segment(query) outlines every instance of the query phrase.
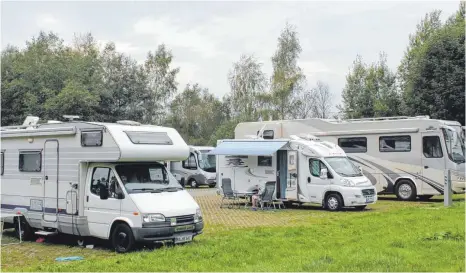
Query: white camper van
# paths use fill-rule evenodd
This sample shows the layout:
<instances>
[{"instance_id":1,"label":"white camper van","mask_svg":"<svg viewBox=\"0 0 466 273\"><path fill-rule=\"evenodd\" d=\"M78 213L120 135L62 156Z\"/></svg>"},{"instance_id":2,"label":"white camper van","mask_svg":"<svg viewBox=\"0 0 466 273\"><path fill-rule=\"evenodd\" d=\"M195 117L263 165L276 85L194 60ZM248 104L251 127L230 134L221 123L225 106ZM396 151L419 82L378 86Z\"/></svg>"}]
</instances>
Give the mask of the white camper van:
<instances>
[{"instance_id":1,"label":"white camper van","mask_svg":"<svg viewBox=\"0 0 466 273\"><path fill-rule=\"evenodd\" d=\"M235 138L242 138L246 135L256 134L263 128L262 137L266 139L281 138L300 133L313 134L323 139L339 145L353 162L361 167L364 173L376 187L379 194L391 194L395 193L400 200L413 200L417 196L422 199L428 199L434 195L443 194L444 188L444 175L447 169L451 170L453 193L465 193L465 153L464 140L461 136L461 126L460 122L430 119L427 115L419 117L393 117L368 119L334 120L316 119L272 121L239 123L235 130Z\"/></svg>"},{"instance_id":2,"label":"white camper van","mask_svg":"<svg viewBox=\"0 0 466 273\"><path fill-rule=\"evenodd\" d=\"M274 140L252 139L219 140L216 148L209 153L217 155L217 170L219 189L223 178L230 178L233 190L239 194L251 191L256 185L263 188L266 182L277 181L275 197L294 203L313 203L318 204L331 211L339 210L343 207L355 207L362 210L369 204L375 203L377 199L377 193L374 186L346 156L344 151L336 145L311 136L292 136L292 139L278 139Z\"/></svg>"},{"instance_id":3,"label":"white camper van","mask_svg":"<svg viewBox=\"0 0 466 273\"><path fill-rule=\"evenodd\" d=\"M173 241L178 244L191 241L194 236L202 233L203 222L200 208L193 198L179 184L163 165L163 160L179 160L187 158L190 149L175 129L141 124L125 120L115 123L84 122L78 121L37 124L38 118L29 118L33 122L26 122L25 126L11 126L1 128L1 213L13 213L22 215L20 222L23 237L31 237L34 233L44 236L64 233L78 236L80 242L87 237L96 237L110 240L117 252L126 252L132 249L135 242L144 242ZM5 221L15 225L18 233L18 217Z\"/></svg>"},{"instance_id":4,"label":"white camper van","mask_svg":"<svg viewBox=\"0 0 466 273\"><path fill-rule=\"evenodd\" d=\"M203 185L207 185L212 188L216 186L216 160L215 155L207 154L214 149L213 147L197 146L190 146L190 151L189 156L185 161L170 162L170 171L178 180L182 186L188 185L194 188Z\"/></svg>"}]
</instances>

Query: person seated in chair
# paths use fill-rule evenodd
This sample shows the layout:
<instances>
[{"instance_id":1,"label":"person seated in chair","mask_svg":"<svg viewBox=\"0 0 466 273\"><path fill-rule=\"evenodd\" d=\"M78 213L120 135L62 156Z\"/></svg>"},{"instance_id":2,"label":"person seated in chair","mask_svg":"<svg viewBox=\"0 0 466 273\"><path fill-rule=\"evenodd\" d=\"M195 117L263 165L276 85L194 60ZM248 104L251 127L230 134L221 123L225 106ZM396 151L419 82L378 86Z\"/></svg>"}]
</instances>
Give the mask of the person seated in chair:
<instances>
[{"instance_id":1,"label":"person seated in chair","mask_svg":"<svg viewBox=\"0 0 466 273\"><path fill-rule=\"evenodd\" d=\"M263 192L259 185L256 185L252 191L253 192L252 199L252 209L255 210L257 209L257 205L259 201L260 203L260 196L261 196Z\"/></svg>"}]
</instances>

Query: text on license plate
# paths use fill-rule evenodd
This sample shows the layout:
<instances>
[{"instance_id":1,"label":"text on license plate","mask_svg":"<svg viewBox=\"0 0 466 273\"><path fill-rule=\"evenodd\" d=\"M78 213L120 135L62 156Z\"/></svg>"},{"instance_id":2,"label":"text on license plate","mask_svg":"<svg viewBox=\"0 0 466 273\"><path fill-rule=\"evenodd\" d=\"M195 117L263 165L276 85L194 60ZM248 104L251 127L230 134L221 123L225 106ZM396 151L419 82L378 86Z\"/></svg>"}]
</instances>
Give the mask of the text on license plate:
<instances>
[{"instance_id":1,"label":"text on license plate","mask_svg":"<svg viewBox=\"0 0 466 273\"><path fill-rule=\"evenodd\" d=\"M372 195L368 195L370 196L365 196L366 198L366 203L374 202L374 196Z\"/></svg>"},{"instance_id":2,"label":"text on license plate","mask_svg":"<svg viewBox=\"0 0 466 273\"><path fill-rule=\"evenodd\" d=\"M192 241L192 235L182 235L180 236L176 236L175 239L175 243L182 243Z\"/></svg>"}]
</instances>

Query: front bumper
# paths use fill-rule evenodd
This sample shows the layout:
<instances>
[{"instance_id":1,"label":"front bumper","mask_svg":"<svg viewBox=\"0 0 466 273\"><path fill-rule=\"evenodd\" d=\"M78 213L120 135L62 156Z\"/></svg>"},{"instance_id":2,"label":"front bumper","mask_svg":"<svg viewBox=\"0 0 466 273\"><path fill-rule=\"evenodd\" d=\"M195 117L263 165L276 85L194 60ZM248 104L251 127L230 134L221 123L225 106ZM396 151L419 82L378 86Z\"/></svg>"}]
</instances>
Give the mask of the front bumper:
<instances>
[{"instance_id":1,"label":"front bumper","mask_svg":"<svg viewBox=\"0 0 466 273\"><path fill-rule=\"evenodd\" d=\"M378 198L377 193L375 188L353 188L352 190L348 192L343 196L344 198L344 205L348 207L357 206L363 206L376 203ZM370 191L370 193L367 192Z\"/></svg>"},{"instance_id":2,"label":"front bumper","mask_svg":"<svg viewBox=\"0 0 466 273\"><path fill-rule=\"evenodd\" d=\"M198 235L201 234L204 226L203 222L193 224L195 229L191 230L177 230L184 227L189 225L184 225L165 227L154 227L132 228L134 237L137 242L152 242L173 241L176 235L187 234L192 234L193 238Z\"/></svg>"}]
</instances>

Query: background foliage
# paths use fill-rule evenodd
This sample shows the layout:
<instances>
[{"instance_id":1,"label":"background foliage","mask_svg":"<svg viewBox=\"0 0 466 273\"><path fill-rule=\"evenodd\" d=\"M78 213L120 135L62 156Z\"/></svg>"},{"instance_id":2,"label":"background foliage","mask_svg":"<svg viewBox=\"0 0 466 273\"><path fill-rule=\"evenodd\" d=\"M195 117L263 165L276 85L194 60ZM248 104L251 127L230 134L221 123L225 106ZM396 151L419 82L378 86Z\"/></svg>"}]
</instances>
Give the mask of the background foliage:
<instances>
[{"instance_id":1,"label":"background foliage","mask_svg":"<svg viewBox=\"0 0 466 273\"><path fill-rule=\"evenodd\" d=\"M65 45L62 39L55 34L42 32L27 42L25 48L10 46L3 50L1 56L1 122L2 126L22 123L27 115L39 116L43 120L60 120L64 114L81 115L83 120L114 122L118 120L132 120L176 128L188 143L194 145L215 145L217 139L233 137L233 131L237 122L276 119L313 118L332 118L331 112L333 95L327 83L320 82L310 87L298 63L301 51L298 32L293 25L286 24L277 41L277 48L270 60L273 68L270 78L262 71L262 64L253 56L243 55L235 62L227 76L231 91L220 99L199 83L182 87L178 86L177 76L181 68L172 66L174 57L169 48L162 43L153 51L148 52L145 62L138 63L130 57L117 51L113 43L109 43L101 50L92 34L78 35L70 45ZM434 118L456 120L464 125L465 81L464 43L465 39L464 1L456 12L445 23L440 20L440 11L432 11L417 25L416 32L409 37L410 41L397 71L392 71L387 65L387 55L382 52L376 62L368 64L358 54L346 77L346 85L342 93L342 105L337 106L343 118L353 118L404 115L429 115Z\"/></svg>"}]
</instances>

